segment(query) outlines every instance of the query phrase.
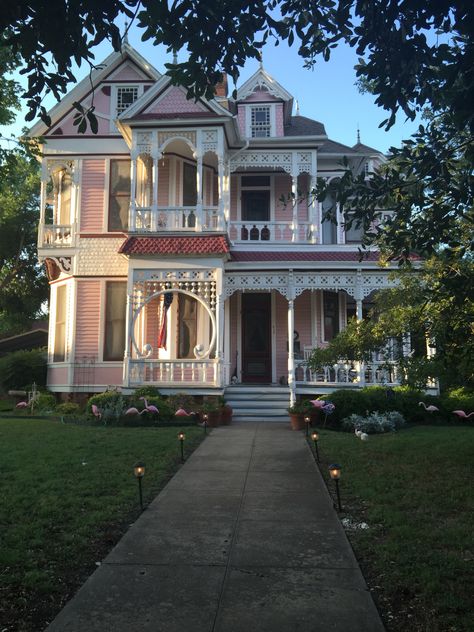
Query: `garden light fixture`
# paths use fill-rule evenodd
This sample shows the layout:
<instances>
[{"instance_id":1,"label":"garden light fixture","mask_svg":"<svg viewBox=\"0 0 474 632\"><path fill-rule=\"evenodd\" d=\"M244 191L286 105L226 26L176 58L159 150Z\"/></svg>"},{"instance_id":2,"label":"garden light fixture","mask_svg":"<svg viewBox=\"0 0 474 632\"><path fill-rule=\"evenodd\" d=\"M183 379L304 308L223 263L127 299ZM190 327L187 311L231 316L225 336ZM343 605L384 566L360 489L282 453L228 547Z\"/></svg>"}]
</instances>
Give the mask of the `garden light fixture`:
<instances>
[{"instance_id":1,"label":"garden light fixture","mask_svg":"<svg viewBox=\"0 0 474 632\"><path fill-rule=\"evenodd\" d=\"M332 464L328 467L331 479L335 481L337 498L338 504L338 511L342 511L339 488L339 481L341 474L341 466L337 464Z\"/></svg>"},{"instance_id":2,"label":"garden light fixture","mask_svg":"<svg viewBox=\"0 0 474 632\"><path fill-rule=\"evenodd\" d=\"M181 431L181 432L178 433L178 438L180 442L181 458L181 462L184 463L184 447L185 433Z\"/></svg>"},{"instance_id":3,"label":"garden light fixture","mask_svg":"<svg viewBox=\"0 0 474 632\"><path fill-rule=\"evenodd\" d=\"M203 420L204 434L207 434L208 419L208 415L209 414L205 413L203 415Z\"/></svg>"},{"instance_id":4,"label":"garden light fixture","mask_svg":"<svg viewBox=\"0 0 474 632\"><path fill-rule=\"evenodd\" d=\"M304 418L305 425L306 427L306 437L310 436L309 435L309 427L311 423L311 419L310 415L305 415Z\"/></svg>"},{"instance_id":5,"label":"garden light fixture","mask_svg":"<svg viewBox=\"0 0 474 632\"><path fill-rule=\"evenodd\" d=\"M142 512L144 508L143 504L142 489L142 479L145 474L145 464L141 462L137 462L134 466L134 476L138 479L139 495L140 505Z\"/></svg>"},{"instance_id":6,"label":"garden light fixture","mask_svg":"<svg viewBox=\"0 0 474 632\"><path fill-rule=\"evenodd\" d=\"M313 440L315 451L316 456L318 464L320 461L319 452L318 448L319 434L315 431L314 430L311 434L311 439Z\"/></svg>"}]
</instances>

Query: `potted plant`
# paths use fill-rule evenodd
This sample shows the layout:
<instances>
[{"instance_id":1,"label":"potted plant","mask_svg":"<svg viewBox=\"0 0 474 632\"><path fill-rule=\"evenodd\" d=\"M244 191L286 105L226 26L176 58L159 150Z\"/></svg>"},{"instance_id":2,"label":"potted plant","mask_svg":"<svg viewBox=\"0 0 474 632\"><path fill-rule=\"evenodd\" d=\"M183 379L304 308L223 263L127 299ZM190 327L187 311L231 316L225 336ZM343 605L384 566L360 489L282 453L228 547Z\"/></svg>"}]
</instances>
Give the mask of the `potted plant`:
<instances>
[{"instance_id":1,"label":"potted plant","mask_svg":"<svg viewBox=\"0 0 474 632\"><path fill-rule=\"evenodd\" d=\"M218 403L220 407L221 421L222 425L229 425L232 419L233 409L227 404L225 399L221 395L218 399Z\"/></svg>"},{"instance_id":2,"label":"potted plant","mask_svg":"<svg viewBox=\"0 0 474 632\"><path fill-rule=\"evenodd\" d=\"M221 421L221 409L216 401L208 401L203 404L201 411L201 417L202 421L206 421L209 427L216 427L220 425ZM205 414L207 418L204 417Z\"/></svg>"},{"instance_id":3,"label":"potted plant","mask_svg":"<svg viewBox=\"0 0 474 632\"><path fill-rule=\"evenodd\" d=\"M296 402L296 403L289 407L288 411L290 418L290 422L292 430L303 430L305 426L304 417L307 410L304 404L300 402Z\"/></svg>"},{"instance_id":4,"label":"potted plant","mask_svg":"<svg viewBox=\"0 0 474 632\"><path fill-rule=\"evenodd\" d=\"M303 403L305 415L309 415L311 419L311 426L316 426L321 416L321 406L316 406L313 402L309 400L305 400Z\"/></svg>"}]
</instances>

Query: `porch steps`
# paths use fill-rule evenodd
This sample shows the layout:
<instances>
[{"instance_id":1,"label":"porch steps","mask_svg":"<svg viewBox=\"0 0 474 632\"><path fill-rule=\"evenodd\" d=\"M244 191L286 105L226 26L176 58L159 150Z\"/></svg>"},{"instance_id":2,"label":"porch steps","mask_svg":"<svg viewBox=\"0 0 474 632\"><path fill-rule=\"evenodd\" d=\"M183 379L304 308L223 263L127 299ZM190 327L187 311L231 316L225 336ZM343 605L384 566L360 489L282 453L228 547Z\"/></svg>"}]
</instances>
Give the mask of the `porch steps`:
<instances>
[{"instance_id":1,"label":"porch steps","mask_svg":"<svg viewBox=\"0 0 474 632\"><path fill-rule=\"evenodd\" d=\"M288 387L276 386L254 385L239 385L228 386L225 390L224 397L233 410L233 420L240 422L259 422L263 421L280 422L288 422L289 391Z\"/></svg>"}]
</instances>

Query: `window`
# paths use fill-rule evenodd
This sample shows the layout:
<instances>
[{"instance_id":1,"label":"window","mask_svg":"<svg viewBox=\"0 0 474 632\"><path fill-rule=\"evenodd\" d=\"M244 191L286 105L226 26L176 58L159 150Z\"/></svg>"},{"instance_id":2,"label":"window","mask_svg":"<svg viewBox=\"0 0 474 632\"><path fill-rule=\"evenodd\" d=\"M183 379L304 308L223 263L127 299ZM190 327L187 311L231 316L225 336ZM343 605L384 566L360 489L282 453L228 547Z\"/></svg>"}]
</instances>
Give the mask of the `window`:
<instances>
[{"instance_id":1,"label":"window","mask_svg":"<svg viewBox=\"0 0 474 632\"><path fill-rule=\"evenodd\" d=\"M329 190L325 198L322 203L322 244L337 244L337 213L336 196L334 190Z\"/></svg>"},{"instance_id":2,"label":"window","mask_svg":"<svg viewBox=\"0 0 474 632\"><path fill-rule=\"evenodd\" d=\"M270 137L271 133L271 125L270 106L256 106L251 108L251 138L262 138Z\"/></svg>"},{"instance_id":3,"label":"window","mask_svg":"<svg viewBox=\"0 0 474 632\"><path fill-rule=\"evenodd\" d=\"M136 101L138 97L138 86L126 86L122 87L117 87L116 108L116 115L118 116L123 113L126 109Z\"/></svg>"},{"instance_id":4,"label":"window","mask_svg":"<svg viewBox=\"0 0 474 632\"><path fill-rule=\"evenodd\" d=\"M323 337L325 341L331 341L339 332L339 296L337 292L323 291L323 319L324 328Z\"/></svg>"},{"instance_id":5,"label":"window","mask_svg":"<svg viewBox=\"0 0 474 632\"><path fill-rule=\"evenodd\" d=\"M178 294L178 320L179 324L178 333L178 358L195 358L194 349L197 343L197 320L198 302L191 297L183 294Z\"/></svg>"},{"instance_id":6,"label":"window","mask_svg":"<svg viewBox=\"0 0 474 632\"><path fill-rule=\"evenodd\" d=\"M182 191L183 206L196 206L197 202L197 188L196 175L197 171L195 165L185 162L183 164L183 193Z\"/></svg>"},{"instance_id":7,"label":"window","mask_svg":"<svg viewBox=\"0 0 474 632\"><path fill-rule=\"evenodd\" d=\"M363 227L361 222L359 226L357 221L353 221L352 225L345 232L345 239L346 243L359 243L362 241L363 231Z\"/></svg>"},{"instance_id":8,"label":"window","mask_svg":"<svg viewBox=\"0 0 474 632\"><path fill-rule=\"evenodd\" d=\"M130 160L116 160L114 159L110 161L109 209L108 228L109 231L126 231L128 228L128 220L130 201Z\"/></svg>"},{"instance_id":9,"label":"window","mask_svg":"<svg viewBox=\"0 0 474 632\"><path fill-rule=\"evenodd\" d=\"M126 306L126 282L106 282L106 289L105 329L104 342L104 348L103 357L104 361L114 361L123 360L125 347L125 328Z\"/></svg>"},{"instance_id":10,"label":"window","mask_svg":"<svg viewBox=\"0 0 474 632\"><path fill-rule=\"evenodd\" d=\"M241 181L241 216L243 221L265 222L270 220L270 176L242 176Z\"/></svg>"},{"instance_id":11,"label":"window","mask_svg":"<svg viewBox=\"0 0 474 632\"><path fill-rule=\"evenodd\" d=\"M152 188L152 183L153 175L152 177L153 162L150 156L146 155L144 156L139 156L137 163L136 194L136 203L138 207L147 207L151 206L153 193Z\"/></svg>"},{"instance_id":12,"label":"window","mask_svg":"<svg viewBox=\"0 0 474 632\"><path fill-rule=\"evenodd\" d=\"M54 343L53 362L64 362L65 358L66 330L66 313L67 285L61 285L56 287L56 307L55 320Z\"/></svg>"},{"instance_id":13,"label":"window","mask_svg":"<svg viewBox=\"0 0 474 632\"><path fill-rule=\"evenodd\" d=\"M71 222L71 207L72 185L72 178L70 173L64 168L54 172L52 176L54 192L54 223L61 225L69 225Z\"/></svg>"}]
</instances>

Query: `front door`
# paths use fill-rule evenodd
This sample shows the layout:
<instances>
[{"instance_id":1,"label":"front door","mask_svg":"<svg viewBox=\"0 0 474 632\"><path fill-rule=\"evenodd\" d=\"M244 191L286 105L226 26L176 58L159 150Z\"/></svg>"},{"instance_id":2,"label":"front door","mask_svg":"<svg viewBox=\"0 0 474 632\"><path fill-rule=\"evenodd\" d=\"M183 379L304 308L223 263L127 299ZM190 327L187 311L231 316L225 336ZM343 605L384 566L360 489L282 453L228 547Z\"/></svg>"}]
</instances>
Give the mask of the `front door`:
<instances>
[{"instance_id":1,"label":"front door","mask_svg":"<svg viewBox=\"0 0 474 632\"><path fill-rule=\"evenodd\" d=\"M271 340L271 293L265 293L259 294L242 294L242 381L249 383L266 383L271 382L272 375Z\"/></svg>"}]
</instances>

